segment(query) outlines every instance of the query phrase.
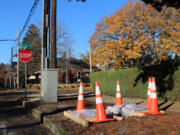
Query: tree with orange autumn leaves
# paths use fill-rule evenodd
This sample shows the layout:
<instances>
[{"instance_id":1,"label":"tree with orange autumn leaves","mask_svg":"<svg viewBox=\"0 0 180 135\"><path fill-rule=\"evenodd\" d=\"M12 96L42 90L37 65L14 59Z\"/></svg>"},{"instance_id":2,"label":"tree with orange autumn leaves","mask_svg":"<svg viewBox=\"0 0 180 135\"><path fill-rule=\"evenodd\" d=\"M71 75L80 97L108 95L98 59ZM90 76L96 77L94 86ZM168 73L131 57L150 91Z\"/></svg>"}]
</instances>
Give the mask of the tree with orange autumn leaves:
<instances>
[{"instance_id":1,"label":"tree with orange autumn leaves","mask_svg":"<svg viewBox=\"0 0 180 135\"><path fill-rule=\"evenodd\" d=\"M94 65L98 63L100 65L104 65L108 63L113 62L113 69L117 69L125 67L145 65L146 64L158 64L161 60L165 60L169 59L172 54L180 54L180 24L176 21L180 16L180 10L169 7L163 7L161 12L159 12L150 5L146 5L142 2L138 0L127 2L124 6L109 16L101 20L96 26L94 34L90 37L90 41L92 56L92 61Z\"/></svg>"}]
</instances>

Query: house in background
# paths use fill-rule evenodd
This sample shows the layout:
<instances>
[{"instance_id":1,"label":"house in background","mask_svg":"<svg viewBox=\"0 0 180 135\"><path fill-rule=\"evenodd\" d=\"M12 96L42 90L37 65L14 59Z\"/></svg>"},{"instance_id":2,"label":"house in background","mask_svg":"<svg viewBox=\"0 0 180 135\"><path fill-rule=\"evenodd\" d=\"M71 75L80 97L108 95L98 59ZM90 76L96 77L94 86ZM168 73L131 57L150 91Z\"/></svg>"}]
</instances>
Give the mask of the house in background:
<instances>
[{"instance_id":1,"label":"house in background","mask_svg":"<svg viewBox=\"0 0 180 135\"><path fill-rule=\"evenodd\" d=\"M41 71L38 71L30 75L29 76L27 80L27 83L32 84L40 84L41 76Z\"/></svg>"},{"instance_id":2,"label":"house in background","mask_svg":"<svg viewBox=\"0 0 180 135\"><path fill-rule=\"evenodd\" d=\"M16 74L17 76L16 71L17 71L16 68L17 62L12 62L11 65L5 64L1 64L0 67L1 72L0 73L0 88L15 88L16 86Z\"/></svg>"},{"instance_id":3,"label":"house in background","mask_svg":"<svg viewBox=\"0 0 180 135\"><path fill-rule=\"evenodd\" d=\"M64 84L66 83L70 84L75 83L82 81L85 83L89 83L90 81L89 75L90 73L90 68L89 64L86 63L81 60L73 58L66 59L60 58L58 58L57 61L57 67L59 72L58 73L58 81L60 84ZM28 83L35 84L40 84L41 74L41 72L39 71L32 74L28 77ZM98 68L94 67L92 68L92 72L94 72L98 71Z\"/></svg>"},{"instance_id":4,"label":"house in background","mask_svg":"<svg viewBox=\"0 0 180 135\"><path fill-rule=\"evenodd\" d=\"M7 84L7 75L8 71L7 70L7 66L3 64L1 64L0 69L1 70L0 75L0 88L5 88Z\"/></svg>"},{"instance_id":5,"label":"house in background","mask_svg":"<svg viewBox=\"0 0 180 135\"><path fill-rule=\"evenodd\" d=\"M73 58L66 59L60 58L58 58L57 62L57 66L59 70L59 74L58 79L60 83L66 83L66 77L67 79L67 83L74 83L82 81L85 83L89 83L90 81L89 76L90 72L90 68L89 64L88 64L81 60ZM93 67L92 70L94 72L98 71L99 70L95 67Z\"/></svg>"}]
</instances>

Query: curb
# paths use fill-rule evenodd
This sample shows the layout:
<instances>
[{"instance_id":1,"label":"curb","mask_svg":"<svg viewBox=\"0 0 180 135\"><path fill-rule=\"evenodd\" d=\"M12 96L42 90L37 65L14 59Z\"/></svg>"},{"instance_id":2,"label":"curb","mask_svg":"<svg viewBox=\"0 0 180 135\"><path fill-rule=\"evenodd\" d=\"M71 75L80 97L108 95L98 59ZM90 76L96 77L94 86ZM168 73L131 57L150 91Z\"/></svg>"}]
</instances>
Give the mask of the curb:
<instances>
[{"instance_id":1,"label":"curb","mask_svg":"<svg viewBox=\"0 0 180 135\"><path fill-rule=\"evenodd\" d=\"M49 118L48 117L50 116L45 116L43 115L45 114L34 107L38 107L38 105L40 105L41 100L36 100L38 101L23 101L22 103L25 108L28 111L26 112L31 112L32 116L36 119L38 120L47 128L53 133L56 135L67 135L69 134L65 132L63 128L59 125L54 124L54 122Z\"/></svg>"},{"instance_id":2,"label":"curb","mask_svg":"<svg viewBox=\"0 0 180 135\"><path fill-rule=\"evenodd\" d=\"M64 111L69 109L70 108L75 107L75 105L70 104L72 105L65 104L60 105L55 103L51 103L55 105L53 107L49 107L52 105L47 103L43 104L45 102L43 102L39 99L34 100L28 100L22 101L22 104L26 111L27 112L31 113L34 118L40 121L40 123L44 125L47 128L53 133L56 135L68 135L69 133L64 130L62 123L59 122L57 125L57 123L55 124L56 119L53 119L53 116L57 114L63 114ZM47 107L48 105L48 109L43 109Z\"/></svg>"},{"instance_id":3,"label":"curb","mask_svg":"<svg viewBox=\"0 0 180 135\"><path fill-rule=\"evenodd\" d=\"M31 112L33 108L37 107L41 102L42 101L38 98L36 99L30 100L26 100L22 101L22 106L25 108L26 112Z\"/></svg>"},{"instance_id":4,"label":"curb","mask_svg":"<svg viewBox=\"0 0 180 135\"><path fill-rule=\"evenodd\" d=\"M55 134L56 135L67 135L69 134L65 132L63 128L60 127L60 124L59 126L54 124L53 121L51 121L48 117L44 117L44 122L43 122L45 127L51 130L51 132Z\"/></svg>"}]
</instances>

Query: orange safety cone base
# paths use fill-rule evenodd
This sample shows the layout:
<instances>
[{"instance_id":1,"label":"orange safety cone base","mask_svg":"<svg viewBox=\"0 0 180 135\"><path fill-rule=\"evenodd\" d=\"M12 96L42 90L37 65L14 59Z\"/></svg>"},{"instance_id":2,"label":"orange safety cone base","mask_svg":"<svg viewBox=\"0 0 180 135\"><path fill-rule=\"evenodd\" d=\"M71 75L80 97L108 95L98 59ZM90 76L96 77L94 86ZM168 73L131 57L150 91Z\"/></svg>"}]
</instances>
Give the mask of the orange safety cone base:
<instances>
[{"instance_id":1,"label":"orange safety cone base","mask_svg":"<svg viewBox=\"0 0 180 135\"><path fill-rule=\"evenodd\" d=\"M162 112L151 112L147 111L149 112L144 112L142 113L153 115L163 115L167 113Z\"/></svg>"},{"instance_id":2,"label":"orange safety cone base","mask_svg":"<svg viewBox=\"0 0 180 135\"><path fill-rule=\"evenodd\" d=\"M94 120L91 121L91 120L88 122L95 123L100 123L101 122L112 121L116 119L109 119L108 118L101 120L96 120L98 119Z\"/></svg>"}]
</instances>

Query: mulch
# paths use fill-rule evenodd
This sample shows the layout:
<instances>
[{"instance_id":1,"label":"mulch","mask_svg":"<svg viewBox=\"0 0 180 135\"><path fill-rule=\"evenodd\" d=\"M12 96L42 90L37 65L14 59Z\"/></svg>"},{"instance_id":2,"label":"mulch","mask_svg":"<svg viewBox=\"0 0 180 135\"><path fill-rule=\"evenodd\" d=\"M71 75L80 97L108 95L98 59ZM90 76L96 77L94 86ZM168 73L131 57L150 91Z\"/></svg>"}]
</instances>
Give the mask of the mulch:
<instances>
[{"instance_id":1,"label":"mulch","mask_svg":"<svg viewBox=\"0 0 180 135\"><path fill-rule=\"evenodd\" d=\"M62 112L53 116L53 120L54 118L58 125L58 123L64 123L60 126L69 134L76 135L127 135L154 135L158 134L159 135L179 135L180 133L180 114L178 113L173 112L169 112L165 115L147 115L143 117L134 117L136 116L125 118L120 121L112 121L100 123L91 123L89 127L84 127L65 117ZM95 108L95 103L93 102L88 102L90 101L86 102L86 108ZM61 102L63 104L71 104L77 102L76 100L69 100ZM109 104L105 104L106 107Z\"/></svg>"}]
</instances>

